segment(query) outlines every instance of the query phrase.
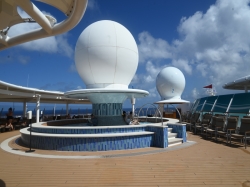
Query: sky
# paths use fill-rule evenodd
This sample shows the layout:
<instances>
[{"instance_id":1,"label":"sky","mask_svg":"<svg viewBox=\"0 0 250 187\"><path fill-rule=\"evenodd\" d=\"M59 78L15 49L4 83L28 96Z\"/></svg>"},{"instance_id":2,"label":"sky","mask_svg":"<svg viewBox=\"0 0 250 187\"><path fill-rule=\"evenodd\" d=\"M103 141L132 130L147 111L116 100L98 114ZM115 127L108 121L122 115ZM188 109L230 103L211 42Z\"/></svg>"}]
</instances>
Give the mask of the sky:
<instances>
[{"instance_id":1,"label":"sky","mask_svg":"<svg viewBox=\"0 0 250 187\"><path fill-rule=\"evenodd\" d=\"M137 70L128 88L142 89L149 91L149 97L137 100L136 105L138 107L146 103L153 103L161 99L156 88L156 77L163 68L170 66L175 67L181 70L186 80L186 85L181 97L192 102L196 99L207 95L206 91L203 87L212 83L217 95L235 93L236 91L228 90L221 88L224 84L245 76L249 74L250 39L249 35L250 31L250 13L249 0L190 0L186 1L178 0L89 0L87 9L82 19L76 27L64 34L33 41L0 51L0 80L13 84L41 89L66 92L71 90L87 88L77 72L74 61L74 50L77 40L81 33L88 25L101 20L110 20L118 22L127 28L133 36L137 44L139 52L139 61ZM40 2L32 1L36 6L45 13L53 16L60 22L66 18L64 14L54 8ZM11 27L8 34L12 36L20 34L39 27L35 22L26 24L21 24ZM124 107L131 107L130 100L124 102ZM20 16L26 17L24 10L19 9Z\"/></svg>"}]
</instances>

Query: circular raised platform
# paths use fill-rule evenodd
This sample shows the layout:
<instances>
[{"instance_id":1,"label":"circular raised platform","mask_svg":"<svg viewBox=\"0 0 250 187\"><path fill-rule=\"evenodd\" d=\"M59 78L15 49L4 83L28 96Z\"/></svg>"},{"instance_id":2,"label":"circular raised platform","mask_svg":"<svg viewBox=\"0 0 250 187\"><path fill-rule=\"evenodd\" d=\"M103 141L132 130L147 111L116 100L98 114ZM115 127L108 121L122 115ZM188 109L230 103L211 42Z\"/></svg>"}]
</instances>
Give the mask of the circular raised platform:
<instances>
[{"instance_id":1,"label":"circular raised platform","mask_svg":"<svg viewBox=\"0 0 250 187\"><path fill-rule=\"evenodd\" d=\"M117 89L97 88L95 89L85 89L75 90L69 91L64 93L65 96L69 98L86 99L92 100L90 101L93 103L122 103L128 98L141 98L145 97L149 95L149 92L145 91L146 90L132 89Z\"/></svg>"},{"instance_id":2,"label":"circular raised platform","mask_svg":"<svg viewBox=\"0 0 250 187\"><path fill-rule=\"evenodd\" d=\"M172 146L165 149L157 148L153 147L141 149L126 150L122 151L118 150L119 151L91 152L73 152L53 151L49 150L49 151L38 149L36 149L34 153L28 153L27 155L26 150L30 149L28 148L30 147L19 143L20 137L20 135L14 135L16 136L11 135L0 144L0 148L9 153L18 155L22 156L33 157L43 158L64 159L91 159L104 158L127 157L143 155L152 154L162 153L163 152L176 150L188 147L194 145L196 142L190 140L183 144L176 146Z\"/></svg>"},{"instance_id":3,"label":"circular raised platform","mask_svg":"<svg viewBox=\"0 0 250 187\"><path fill-rule=\"evenodd\" d=\"M170 127L171 129L175 129L181 136L186 134L185 125L180 124L176 123L179 121L174 119L168 120L168 122L166 118L163 127L161 122L138 125L112 126L104 126L100 127L88 126L77 126L73 127L65 126L58 126L61 121L62 125L68 124L65 122L76 124L76 123L81 123L81 120L77 119L78 120L71 120L44 122L37 123L32 125L32 137L31 135L32 148L48 150L71 151L99 151L118 150L133 149L149 147L159 147L163 148L168 147L168 130L170 130L167 125L173 125L177 127ZM29 145L30 141L30 128L29 127L20 130L22 142L26 145ZM152 118L151 120L156 120Z\"/></svg>"}]
</instances>

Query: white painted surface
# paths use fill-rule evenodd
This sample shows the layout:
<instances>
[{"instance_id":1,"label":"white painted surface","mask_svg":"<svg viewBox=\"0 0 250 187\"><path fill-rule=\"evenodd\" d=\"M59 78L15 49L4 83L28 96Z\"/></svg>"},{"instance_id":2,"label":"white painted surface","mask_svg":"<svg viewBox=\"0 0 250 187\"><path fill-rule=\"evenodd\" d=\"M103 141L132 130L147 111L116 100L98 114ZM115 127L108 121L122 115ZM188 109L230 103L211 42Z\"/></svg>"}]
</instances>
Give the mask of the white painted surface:
<instances>
[{"instance_id":1,"label":"white painted surface","mask_svg":"<svg viewBox=\"0 0 250 187\"><path fill-rule=\"evenodd\" d=\"M249 88L250 88L250 75L243 77L235 80L231 82L227 83L222 87L225 89L240 90L245 90L245 93L247 93Z\"/></svg>"},{"instance_id":2,"label":"white painted surface","mask_svg":"<svg viewBox=\"0 0 250 187\"><path fill-rule=\"evenodd\" d=\"M174 67L167 67L163 69L162 69L158 75L157 74L156 82L156 86L158 91L160 95L162 100L179 99L181 99L181 95L185 87L185 78L182 72L178 69Z\"/></svg>"},{"instance_id":3,"label":"white painted surface","mask_svg":"<svg viewBox=\"0 0 250 187\"><path fill-rule=\"evenodd\" d=\"M145 135L154 134L154 132L148 132L144 131L142 132L138 132L120 133L111 133L93 134L58 134L44 133L40 133L32 132L32 136L49 137L55 137L72 138L93 138L110 137L117 137L132 136ZM27 130L27 128L20 130L21 134L24 134L29 135L30 133L31 132Z\"/></svg>"},{"instance_id":4,"label":"white painted surface","mask_svg":"<svg viewBox=\"0 0 250 187\"><path fill-rule=\"evenodd\" d=\"M191 102L186 100L175 98L170 98L172 99L162 100L155 103L158 104L180 104L185 103L189 103Z\"/></svg>"},{"instance_id":5,"label":"white painted surface","mask_svg":"<svg viewBox=\"0 0 250 187\"><path fill-rule=\"evenodd\" d=\"M136 125L128 125L110 126L77 126L78 127L70 126L46 126L42 124L46 124L48 122L40 122L38 123L34 123L33 122L32 127L39 127L43 128L61 129L99 129L122 128L129 128L133 127L138 128L149 126L162 126L162 124L161 122L157 123L144 124ZM167 126L168 124L183 125L183 124L178 123L179 121L178 119L170 118L164 118L162 119L167 119L168 121L163 122L164 126ZM147 117L147 119L154 119L154 117ZM70 121L72 120L70 119L68 120ZM63 120L66 121L68 121L67 120ZM140 116L139 119L141 118ZM54 121L57 122L59 121ZM21 132L22 128L20 131Z\"/></svg>"},{"instance_id":6,"label":"white painted surface","mask_svg":"<svg viewBox=\"0 0 250 187\"><path fill-rule=\"evenodd\" d=\"M27 119L32 119L32 111L28 111L27 114Z\"/></svg>"},{"instance_id":7,"label":"white painted surface","mask_svg":"<svg viewBox=\"0 0 250 187\"><path fill-rule=\"evenodd\" d=\"M144 90L132 89L119 89L101 88L97 88L93 89L88 89L74 90L66 92L65 91L65 96L71 98L75 98L88 99L93 103L122 103L128 98L140 98L148 96L149 94L148 92Z\"/></svg>"},{"instance_id":8,"label":"white painted surface","mask_svg":"<svg viewBox=\"0 0 250 187\"><path fill-rule=\"evenodd\" d=\"M138 51L136 43L132 35L125 27L118 23L113 21L107 20L103 20L94 23L90 25L83 31L78 40L76 45L75 52L75 61L77 70L86 85L87 89L96 88L105 88L126 89L131 81L136 71L138 64Z\"/></svg>"},{"instance_id":9,"label":"white painted surface","mask_svg":"<svg viewBox=\"0 0 250 187\"><path fill-rule=\"evenodd\" d=\"M36 122L38 123L40 120L40 99L41 95L37 94L36 95L37 100L36 107Z\"/></svg>"},{"instance_id":10,"label":"white painted surface","mask_svg":"<svg viewBox=\"0 0 250 187\"><path fill-rule=\"evenodd\" d=\"M88 0L66 0L69 2L65 4L65 0L57 0L56 3L52 1L45 1L50 5L55 7L53 8L58 8L69 16L66 19L57 24L51 24L50 19L43 14L31 1L27 0L23 1L9 1L8 5L9 9L3 9L3 11L0 11L0 30L5 29L12 26L16 24L23 24L24 22L17 12L17 8L18 6L27 13L33 19L41 26L39 29L35 29L12 37L8 36L9 35L0 34L0 43L4 45L0 45L0 50L1 50L20 44L34 40L57 35L64 33L75 27L79 23L83 16L85 12L87 5ZM62 5L64 7L62 10ZM5 3L5 1L2 2Z\"/></svg>"}]
</instances>

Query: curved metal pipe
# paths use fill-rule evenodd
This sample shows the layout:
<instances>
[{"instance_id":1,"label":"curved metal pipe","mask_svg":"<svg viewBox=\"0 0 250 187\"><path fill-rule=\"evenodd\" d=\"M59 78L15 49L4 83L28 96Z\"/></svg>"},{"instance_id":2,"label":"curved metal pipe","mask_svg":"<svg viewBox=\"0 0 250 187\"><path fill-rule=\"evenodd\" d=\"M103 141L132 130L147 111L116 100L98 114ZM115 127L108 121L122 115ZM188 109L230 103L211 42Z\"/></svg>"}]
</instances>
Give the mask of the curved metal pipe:
<instances>
[{"instance_id":1,"label":"curved metal pipe","mask_svg":"<svg viewBox=\"0 0 250 187\"><path fill-rule=\"evenodd\" d=\"M147 115L149 106L146 111L146 121L147 123L147 118L148 116Z\"/></svg>"},{"instance_id":2,"label":"curved metal pipe","mask_svg":"<svg viewBox=\"0 0 250 187\"><path fill-rule=\"evenodd\" d=\"M181 114L180 113L178 109L179 108L176 108L173 104L169 104L171 105L175 108L178 113L180 118L179 122L182 122Z\"/></svg>"},{"instance_id":3,"label":"curved metal pipe","mask_svg":"<svg viewBox=\"0 0 250 187\"><path fill-rule=\"evenodd\" d=\"M144 106L148 105L152 105L153 106L157 109L159 113L161 118L162 125L163 127L163 120L162 115L158 108L153 104L149 103L147 103L143 105L140 109L138 113L137 118L138 120L140 112Z\"/></svg>"}]
</instances>

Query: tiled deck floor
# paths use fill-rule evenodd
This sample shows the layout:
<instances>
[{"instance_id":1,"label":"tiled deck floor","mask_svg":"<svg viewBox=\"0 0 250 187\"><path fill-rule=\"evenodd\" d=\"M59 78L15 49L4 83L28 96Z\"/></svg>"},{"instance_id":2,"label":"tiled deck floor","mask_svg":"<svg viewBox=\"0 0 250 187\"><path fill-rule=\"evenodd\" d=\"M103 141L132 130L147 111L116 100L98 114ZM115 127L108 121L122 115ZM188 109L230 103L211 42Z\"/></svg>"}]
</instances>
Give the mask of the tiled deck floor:
<instances>
[{"instance_id":1,"label":"tiled deck floor","mask_svg":"<svg viewBox=\"0 0 250 187\"><path fill-rule=\"evenodd\" d=\"M246 150L241 146L236 146L230 147L221 142L217 143L209 140L205 140L198 136L188 132L188 139L197 142L197 143L189 147L177 150L152 154L111 158L85 159L57 159L29 157L12 154L0 149L0 186L12 187L13 186L24 187L49 186L67 187L84 186L139 186L143 187L154 186L175 186L206 187L210 186L217 187L228 187L230 186L241 187L243 182L250 180L250 146ZM47 151L37 150L34 153L46 154L69 155L89 155L118 154L157 150L157 148L148 148L146 149L108 152L84 152L80 153ZM19 131L0 133L0 142L19 133ZM19 149L28 150L11 143L9 145Z\"/></svg>"}]
</instances>

